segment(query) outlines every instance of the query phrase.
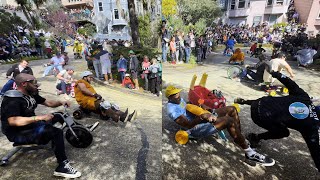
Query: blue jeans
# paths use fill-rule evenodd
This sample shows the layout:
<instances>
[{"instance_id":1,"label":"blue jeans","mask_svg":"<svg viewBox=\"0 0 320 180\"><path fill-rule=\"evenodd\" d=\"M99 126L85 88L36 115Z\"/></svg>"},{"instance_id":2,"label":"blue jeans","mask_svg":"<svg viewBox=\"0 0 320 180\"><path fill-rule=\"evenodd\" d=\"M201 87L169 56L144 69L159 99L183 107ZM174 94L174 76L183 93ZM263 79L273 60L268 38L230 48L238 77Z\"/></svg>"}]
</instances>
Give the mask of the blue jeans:
<instances>
[{"instance_id":1,"label":"blue jeans","mask_svg":"<svg viewBox=\"0 0 320 180\"><path fill-rule=\"evenodd\" d=\"M36 48L38 55L39 56L43 56L43 48Z\"/></svg>"},{"instance_id":2,"label":"blue jeans","mask_svg":"<svg viewBox=\"0 0 320 180\"><path fill-rule=\"evenodd\" d=\"M102 74L102 70L100 60L93 60L93 64L97 79L98 78L103 77Z\"/></svg>"},{"instance_id":3,"label":"blue jeans","mask_svg":"<svg viewBox=\"0 0 320 180\"><path fill-rule=\"evenodd\" d=\"M46 68L44 72L44 74L45 76L49 74L49 73L53 68L57 68L59 71L60 72L63 70L62 65L51 65L47 67Z\"/></svg>"},{"instance_id":4,"label":"blue jeans","mask_svg":"<svg viewBox=\"0 0 320 180\"><path fill-rule=\"evenodd\" d=\"M57 84L56 88L59 90L61 90L63 94L68 94L68 96L70 92L67 92L67 86L71 86L71 84L67 84L63 81L60 82L62 83Z\"/></svg>"},{"instance_id":5,"label":"blue jeans","mask_svg":"<svg viewBox=\"0 0 320 180\"><path fill-rule=\"evenodd\" d=\"M198 124L191 129L187 130L190 134L192 136L196 138L202 138L213 135L214 134L218 132L218 131L211 123L207 122L208 123L204 123Z\"/></svg>"},{"instance_id":6,"label":"blue jeans","mask_svg":"<svg viewBox=\"0 0 320 180\"><path fill-rule=\"evenodd\" d=\"M148 77L149 79L149 74L148 73L144 73L145 87L146 88L144 90L148 91L149 89L149 81Z\"/></svg>"},{"instance_id":7,"label":"blue jeans","mask_svg":"<svg viewBox=\"0 0 320 180\"><path fill-rule=\"evenodd\" d=\"M3 87L1 90L0 96L1 95L3 95L6 91L11 90L13 89L13 85L15 81L13 80L15 79L12 79L8 80L8 81Z\"/></svg>"},{"instance_id":8,"label":"blue jeans","mask_svg":"<svg viewBox=\"0 0 320 180\"><path fill-rule=\"evenodd\" d=\"M124 77L125 79L125 73L127 72L123 71L118 72L120 73L121 81L122 84Z\"/></svg>"},{"instance_id":9,"label":"blue jeans","mask_svg":"<svg viewBox=\"0 0 320 180\"><path fill-rule=\"evenodd\" d=\"M230 48L234 54L234 46L227 46L227 44L223 54L226 54L227 49Z\"/></svg>"},{"instance_id":10,"label":"blue jeans","mask_svg":"<svg viewBox=\"0 0 320 180\"><path fill-rule=\"evenodd\" d=\"M167 60L167 54L168 46L167 48L166 43L162 43L162 58L163 62L166 62Z\"/></svg>"},{"instance_id":11,"label":"blue jeans","mask_svg":"<svg viewBox=\"0 0 320 180\"><path fill-rule=\"evenodd\" d=\"M185 53L186 59L186 63L189 63L191 52L191 48L189 47L185 47Z\"/></svg>"}]
</instances>

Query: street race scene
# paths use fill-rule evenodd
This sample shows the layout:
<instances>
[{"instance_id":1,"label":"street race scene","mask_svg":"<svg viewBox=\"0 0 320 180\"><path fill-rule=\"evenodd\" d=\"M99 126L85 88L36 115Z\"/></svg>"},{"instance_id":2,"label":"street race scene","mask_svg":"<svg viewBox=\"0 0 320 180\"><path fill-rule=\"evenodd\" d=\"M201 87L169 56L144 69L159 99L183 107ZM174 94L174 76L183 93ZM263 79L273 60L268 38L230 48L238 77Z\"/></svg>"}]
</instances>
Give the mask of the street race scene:
<instances>
[{"instance_id":1,"label":"street race scene","mask_svg":"<svg viewBox=\"0 0 320 180\"><path fill-rule=\"evenodd\" d=\"M122 1L118 0L106 1L85 0L79 1L64 0L60 1L48 0L41 1L31 0L11 0L9 1L0 1L0 65L1 113L0 154L1 162L0 179L62 179L77 178L87 180L124 179L161 179L161 154L162 114L161 88L162 65L159 32L161 25L161 1Z\"/></svg>"},{"instance_id":2,"label":"street race scene","mask_svg":"<svg viewBox=\"0 0 320 180\"><path fill-rule=\"evenodd\" d=\"M162 88L163 92L162 103L162 179L282 179L320 179L319 123L320 49L319 2L311 0L228 0L213 1L208 0L162 0L162 60L163 67Z\"/></svg>"},{"instance_id":3,"label":"street race scene","mask_svg":"<svg viewBox=\"0 0 320 180\"><path fill-rule=\"evenodd\" d=\"M233 180L281 180L320 179L319 117L320 113L320 5L318 0L97 0L74 1L70 0L1 0L0 5L0 103L1 110L0 157L0 179L40 179L129 180L194 180L228 179Z\"/></svg>"}]
</instances>

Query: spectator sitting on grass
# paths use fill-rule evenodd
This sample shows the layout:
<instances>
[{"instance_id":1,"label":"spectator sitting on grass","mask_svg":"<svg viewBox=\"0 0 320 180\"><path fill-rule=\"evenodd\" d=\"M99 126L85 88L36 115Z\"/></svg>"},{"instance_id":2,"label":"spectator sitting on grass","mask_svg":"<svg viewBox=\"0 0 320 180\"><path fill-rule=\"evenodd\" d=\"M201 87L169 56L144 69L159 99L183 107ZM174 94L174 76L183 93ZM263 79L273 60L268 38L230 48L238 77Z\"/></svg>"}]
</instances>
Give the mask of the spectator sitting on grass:
<instances>
[{"instance_id":1,"label":"spectator sitting on grass","mask_svg":"<svg viewBox=\"0 0 320 180\"><path fill-rule=\"evenodd\" d=\"M130 74L125 74L125 77L122 82L122 86L126 88L133 89L135 88L133 83L130 77Z\"/></svg>"}]
</instances>

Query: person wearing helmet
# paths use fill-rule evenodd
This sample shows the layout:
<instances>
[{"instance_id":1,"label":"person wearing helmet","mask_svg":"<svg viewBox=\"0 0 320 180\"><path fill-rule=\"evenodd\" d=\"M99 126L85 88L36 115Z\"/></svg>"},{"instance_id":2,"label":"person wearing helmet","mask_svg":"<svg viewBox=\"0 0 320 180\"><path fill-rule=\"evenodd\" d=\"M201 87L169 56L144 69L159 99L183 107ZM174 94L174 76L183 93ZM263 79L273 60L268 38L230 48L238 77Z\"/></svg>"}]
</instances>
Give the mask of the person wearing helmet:
<instances>
[{"instance_id":1,"label":"person wearing helmet","mask_svg":"<svg viewBox=\"0 0 320 180\"><path fill-rule=\"evenodd\" d=\"M213 110L214 114L205 109L209 109L204 106L200 107L192 104L187 104L185 100L180 96L181 89L179 89L171 85L166 88L165 94L168 99L167 109L167 113L170 119L182 127L191 136L196 138L200 138L210 136L220 131L220 130L227 129L230 135L234 140L234 142L240 146L245 152L245 157L249 160L260 164L266 166L271 166L275 164L274 160L257 152L250 147L241 133L240 124L240 120L236 108L232 106L225 107Z\"/></svg>"},{"instance_id":2,"label":"person wearing helmet","mask_svg":"<svg viewBox=\"0 0 320 180\"><path fill-rule=\"evenodd\" d=\"M82 57L80 55L82 51L83 48L81 44L77 41L75 41L74 44L73 52L79 57L80 57L81 60Z\"/></svg>"},{"instance_id":3,"label":"person wearing helmet","mask_svg":"<svg viewBox=\"0 0 320 180\"><path fill-rule=\"evenodd\" d=\"M127 108L125 112L120 111L119 107L118 106L107 101L102 99L102 96L98 94L95 90L91 85L92 79L93 81L93 76L92 72L88 71L84 71L81 75L81 79L76 82L74 87L75 97L75 98L81 109L88 110L95 113L100 114L102 119L106 119L111 118L113 121L118 122L119 120L123 122L130 121L134 120L136 117L136 112L134 109L133 113L129 114L128 115L128 110Z\"/></svg>"},{"instance_id":4,"label":"person wearing helmet","mask_svg":"<svg viewBox=\"0 0 320 180\"><path fill-rule=\"evenodd\" d=\"M246 136L252 147L256 147L260 146L260 140L279 139L290 136L289 128L300 132L306 143L318 171L320 172L320 156L319 133L318 135L319 127L319 114L320 116L319 106L315 106L310 96L293 81L288 77L276 71L270 71L271 65L267 63L266 69L272 76L274 78L278 79L289 91L289 95L281 97L266 96L255 100L245 100L241 98L235 99L235 103L242 104L246 104L251 106L251 118L255 124L267 130L268 131L258 134L250 133Z\"/></svg>"}]
</instances>

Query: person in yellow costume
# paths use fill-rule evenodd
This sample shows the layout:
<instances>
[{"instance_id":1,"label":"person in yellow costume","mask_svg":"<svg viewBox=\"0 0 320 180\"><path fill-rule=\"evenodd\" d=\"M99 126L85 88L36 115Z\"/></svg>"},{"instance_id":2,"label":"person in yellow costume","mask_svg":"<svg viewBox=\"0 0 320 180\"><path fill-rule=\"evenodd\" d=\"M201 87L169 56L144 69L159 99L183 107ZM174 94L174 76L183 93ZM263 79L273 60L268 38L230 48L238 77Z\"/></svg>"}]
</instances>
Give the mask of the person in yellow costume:
<instances>
[{"instance_id":1,"label":"person in yellow costume","mask_svg":"<svg viewBox=\"0 0 320 180\"><path fill-rule=\"evenodd\" d=\"M271 166L275 164L275 161L267 156L261 154L250 148L244 137L241 133L241 129L240 120L237 112L235 106L229 106L213 110L217 115L216 117L210 112L204 108L191 104L187 104L184 100L180 95L181 90L171 85L166 88L165 94L168 99L167 109L167 113L170 119L176 123L181 126L182 129L185 129L188 134L193 137L198 138L206 137L214 134L221 130L227 129L230 135L234 140L234 142L240 146L245 152L245 157L249 160L261 164L265 166Z\"/></svg>"},{"instance_id":2,"label":"person in yellow costume","mask_svg":"<svg viewBox=\"0 0 320 180\"><path fill-rule=\"evenodd\" d=\"M234 51L236 52L230 57L229 62L230 63L238 63L242 65L244 64L245 55L244 54L241 50L242 49L238 48Z\"/></svg>"},{"instance_id":3,"label":"person in yellow costume","mask_svg":"<svg viewBox=\"0 0 320 180\"><path fill-rule=\"evenodd\" d=\"M80 55L83 49L83 45L80 43L79 42L77 39L74 43L73 52L78 53Z\"/></svg>"},{"instance_id":4,"label":"person in yellow costume","mask_svg":"<svg viewBox=\"0 0 320 180\"><path fill-rule=\"evenodd\" d=\"M84 71L81 75L81 79L76 82L74 87L75 97L76 100L82 110L92 112L99 114L100 114L101 119L105 119L106 120L110 118L117 123L119 120L123 122L130 121L134 120L136 117L136 113L135 109L132 114L128 114L128 110L127 108L125 112L120 111L120 109L118 106L103 99L101 95L99 95L91 85L92 79L93 81L93 76L92 72L88 71Z\"/></svg>"}]
</instances>

